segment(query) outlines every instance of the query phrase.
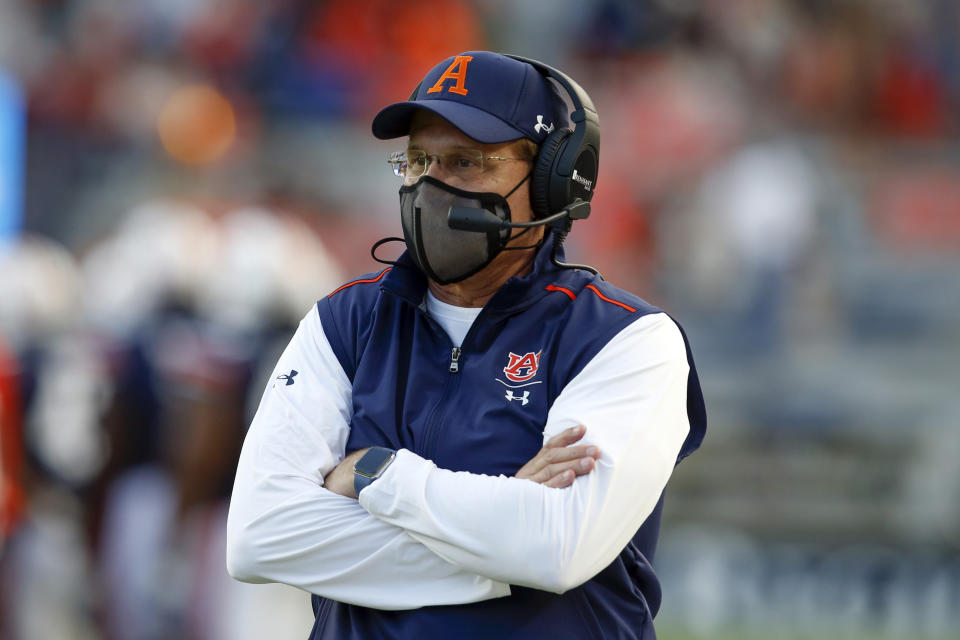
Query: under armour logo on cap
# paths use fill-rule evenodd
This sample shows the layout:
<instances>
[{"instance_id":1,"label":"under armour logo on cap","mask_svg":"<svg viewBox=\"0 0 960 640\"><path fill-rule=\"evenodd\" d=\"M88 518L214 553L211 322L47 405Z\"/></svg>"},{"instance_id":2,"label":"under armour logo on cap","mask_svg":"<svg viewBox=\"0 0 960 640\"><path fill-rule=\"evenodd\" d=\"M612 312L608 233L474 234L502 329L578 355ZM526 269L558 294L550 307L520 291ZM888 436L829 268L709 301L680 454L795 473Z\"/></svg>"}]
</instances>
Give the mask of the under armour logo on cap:
<instances>
[{"instance_id":1,"label":"under armour logo on cap","mask_svg":"<svg viewBox=\"0 0 960 640\"><path fill-rule=\"evenodd\" d=\"M548 125L543 122L543 115L538 113L537 118L537 124L534 126L534 130L538 133L542 132L547 134L552 133L555 127L553 123Z\"/></svg>"}]
</instances>

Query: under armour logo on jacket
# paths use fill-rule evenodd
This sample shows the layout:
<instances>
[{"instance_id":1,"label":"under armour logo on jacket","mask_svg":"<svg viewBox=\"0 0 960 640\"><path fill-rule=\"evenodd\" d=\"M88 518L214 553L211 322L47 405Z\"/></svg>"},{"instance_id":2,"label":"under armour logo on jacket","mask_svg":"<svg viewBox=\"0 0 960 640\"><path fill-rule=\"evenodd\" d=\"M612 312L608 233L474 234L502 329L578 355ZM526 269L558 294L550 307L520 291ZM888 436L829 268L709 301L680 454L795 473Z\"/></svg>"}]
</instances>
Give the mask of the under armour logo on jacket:
<instances>
[{"instance_id":1,"label":"under armour logo on jacket","mask_svg":"<svg viewBox=\"0 0 960 640\"><path fill-rule=\"evenodd\" d=\"M508 389L506 392L505 397L508 401L519 400L522 406L526 406L529 401L530 391L524 391L522 396L514 396L513 391Z\"/></svg>"},{"instance_id":2,"label":"under armour logo on jacket","mask_svg":"<svg viewBox=\"0 0 960 640\"><path fill-rule=\"evenodd\" d=\"M537 123L534 127L535 132L539 133L543 132L548 134L553 132L555 127L553 123L548 125L543 122L543 115L537 115Z\"/></svg>"},{"instance_id":3,"label":"under armour logo on jacket","mask_svg":"<svg viewBox=\"0 0 960 640\"><path fill-rule=\"evenodd\" d=\"M285 380L285 386L289 386L294 384L294 377L299 374L297 370L291 370L289 374L284 374L278 375L276 379L281 380Z\"/></svg>"}]
</instances>

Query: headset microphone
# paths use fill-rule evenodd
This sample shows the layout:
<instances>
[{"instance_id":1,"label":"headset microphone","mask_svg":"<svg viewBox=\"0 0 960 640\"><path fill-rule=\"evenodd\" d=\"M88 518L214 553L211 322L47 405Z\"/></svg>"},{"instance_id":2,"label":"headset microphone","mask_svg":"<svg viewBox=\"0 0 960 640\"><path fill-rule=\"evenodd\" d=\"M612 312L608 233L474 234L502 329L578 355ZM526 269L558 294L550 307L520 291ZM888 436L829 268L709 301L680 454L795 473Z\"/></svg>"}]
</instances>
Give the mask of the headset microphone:
<instances>
[{"instance_id":1,"label":"headset microphone","mask_svg":"<svg viewBox=\"0 0 960 640\"><path fill-rule=\"evenodd\" d=\"M569 218L573 220L585 218L589 213L589 203L578 200L561 211L545 218L528 222L506 222L487 209L461 206L450 206L448 214L448 227L457 230L488 233L510 228L526 228L547 225L563 218Z\"/></svg>"},{"instance_id":2,"label":"headset microphone","mask_svg":"<svg viewBox=\"0 0 960 640\"><path fill-rule=\"evenodd\" d=\"M558 236L558 245L562 241L569 229L572 220L587 218L590 212L590 203L578 198L559 212L541 219L523 223L506 222L487 209L459 206L451 206L448 211L448 227L457 230L485 233L495 233L503 229L522 228L550 225ZM550 261L561 268L580 268L600 276L598 271L589 265L562 263L557 259L556 246Z\"/></svg>"}]
</instances>

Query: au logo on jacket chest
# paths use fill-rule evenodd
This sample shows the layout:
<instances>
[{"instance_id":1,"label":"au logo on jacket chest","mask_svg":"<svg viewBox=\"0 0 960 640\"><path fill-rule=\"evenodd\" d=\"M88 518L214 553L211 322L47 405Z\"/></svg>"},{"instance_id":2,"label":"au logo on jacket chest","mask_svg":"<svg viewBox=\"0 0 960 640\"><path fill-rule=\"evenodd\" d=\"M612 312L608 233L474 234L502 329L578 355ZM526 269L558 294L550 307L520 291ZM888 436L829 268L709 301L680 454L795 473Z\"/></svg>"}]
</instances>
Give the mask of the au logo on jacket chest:
<instances>
[{"instance_id":1,"label":"au logo on jacket chest","mask_svg":"<svg viewBox=\"0 0 960 640\"><path fill-rule=\"evenodd\" d=\"M525 382L533 378L538 372L541 352L530 352L520 355L510 352L508 356L509 360L508 365L502 369L507 379L513 382Z\"/></svg>"}]
</instances>

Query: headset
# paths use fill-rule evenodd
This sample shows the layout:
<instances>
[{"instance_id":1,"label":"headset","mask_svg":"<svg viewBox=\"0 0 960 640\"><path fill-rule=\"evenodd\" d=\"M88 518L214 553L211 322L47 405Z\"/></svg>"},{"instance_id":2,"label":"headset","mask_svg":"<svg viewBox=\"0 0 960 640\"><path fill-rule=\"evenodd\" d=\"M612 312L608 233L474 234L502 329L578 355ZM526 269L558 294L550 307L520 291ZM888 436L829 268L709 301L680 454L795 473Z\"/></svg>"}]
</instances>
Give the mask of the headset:
<instances>
[{"instance_id":1,"label":"headset","mask_svg":"<svg viewBox=\"0 0 960 640\"><path fill-rule=\"evenodd\" d=\"M569 117L574 129L565 127L554 130L541 144L531 179L531 203L536 217L542 219L564 211L568 214L563 220L562 229L569 231L573 220L588 218L598 172L600 132L598 115L591 99L584 89L565 73L536 60L513 55L505 54L509 57L531 65L546 78L556 81L566 92L571 100L573 111Z\"/></svg>"}]
</instances>

